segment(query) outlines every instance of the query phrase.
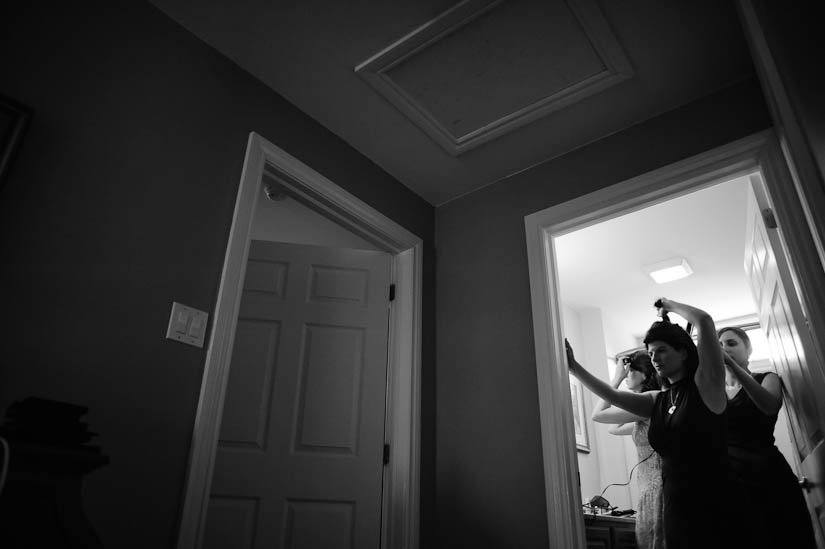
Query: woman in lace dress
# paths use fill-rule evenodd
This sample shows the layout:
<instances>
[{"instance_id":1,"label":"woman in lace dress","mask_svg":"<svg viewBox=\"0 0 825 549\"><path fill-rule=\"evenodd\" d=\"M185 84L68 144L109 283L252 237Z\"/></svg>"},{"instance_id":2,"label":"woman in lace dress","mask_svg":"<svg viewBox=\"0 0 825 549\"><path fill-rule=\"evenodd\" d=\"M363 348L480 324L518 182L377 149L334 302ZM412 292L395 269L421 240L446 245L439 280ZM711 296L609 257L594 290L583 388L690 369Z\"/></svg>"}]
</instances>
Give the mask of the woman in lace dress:
<instances>
[{"instance_id":1,"label":"woman in lace dress","mask_svg":"<svg viewBox=\"0 0 825 549\"><path fill-rule=\"evenodd\" d=\"M636 479L640 494L637 507L636 528L637 548L642 549L664 549L661 462L660 457L650 446L647 435L649 424L649 420L608 404L601 398L594 408L592 419L596 422L616 425L608 431L615 435L630 435L636 447L639 460ZM646 391L655 391L660 389L659 378L646 351L638 351L624 358L622 362L616 369L612 385L616 389L624 380L630 391L638 393Z\"/></svg>"}]
</instances>

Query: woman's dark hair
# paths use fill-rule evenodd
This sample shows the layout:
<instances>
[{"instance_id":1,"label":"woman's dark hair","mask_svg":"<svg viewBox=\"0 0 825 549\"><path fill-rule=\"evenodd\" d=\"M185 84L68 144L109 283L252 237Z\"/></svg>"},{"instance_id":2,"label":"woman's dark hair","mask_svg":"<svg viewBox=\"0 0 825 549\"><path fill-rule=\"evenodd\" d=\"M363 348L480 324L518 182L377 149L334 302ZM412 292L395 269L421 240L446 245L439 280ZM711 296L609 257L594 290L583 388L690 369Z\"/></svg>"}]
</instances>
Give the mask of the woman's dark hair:
<instances>
[{"instance_id":1,"label":"woman's dark hair","mask_svg":"<svg viewBox=\"0 0 825 549\"><path fill-rule=\"evenodd\" d=\"M628 356L628 368L642 373L645 377L642 386L642 391L660 390L661 386L661 381L655 369L647 352L642 349Z\"/></svg>"},{"instance_id":2,"label":"woman's dark hair","mask_svg":"<svg viewBox=\"0 0 825 549\"><path fill-rule=\"evenodd\" d=\"M687 355L684 364L686 371L686 377L694 375L698 367L699 360L697 348L690 335L682 328L678 325L663 320L653 323L647 332L643 341L646 346L651 342L657 341L661 341L666 343L677 350L685 350ZM662 383L665 387L669 385L666 379L662 378Z\"/></svg>"},{"instance_id":3,"label":"woman's dark hair","mask_svg":"<svg viewBox=\"0 0 825 549\"><path fill-rule=\"evenodd\" d=\"M717 334L717 338L721 338L723 333L728 332L732 332L738 336L745 344L748 348L752 347L750 339L746 331L741 328L737 327L727 327L718 330Z\"/></svg>"}]
</instances>

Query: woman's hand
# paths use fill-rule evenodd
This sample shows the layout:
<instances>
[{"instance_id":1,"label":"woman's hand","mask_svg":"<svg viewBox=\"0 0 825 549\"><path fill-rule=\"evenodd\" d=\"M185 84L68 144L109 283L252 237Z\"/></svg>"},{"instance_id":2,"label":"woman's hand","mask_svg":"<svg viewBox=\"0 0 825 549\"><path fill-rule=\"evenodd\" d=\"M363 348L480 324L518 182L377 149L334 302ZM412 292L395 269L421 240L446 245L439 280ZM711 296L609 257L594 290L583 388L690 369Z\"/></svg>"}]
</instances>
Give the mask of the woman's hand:
<instances>
[{"instance_id":1,"label":"woman's hand","mask_svg":"<svg viewBox=\"0 0 825 549\"><path fill-rule=\"evenodd\" d=\"M568 366L569 370L574 374L579 371L583 368L575 359L573 350L566 337L565 339L565 348Z\"/></svg>"},{"instance_id":2,"label":"woman's hand","mask_svg":"<svg viewBox=\"0 0 825 549\"><path fill-rule=\"evenodd\" d=\"M613 375L612 386L617 388L624 381L628 374L629 366L628 362L624 360L618 363ZM622 357L627 359L630 357Z\"/></svg>"},{"instance_id":3,"label":"woman's hand","mask_svg":"<svg viewBox=\"0 0 825 549\"><path fill-rule=\"evenodd\" d=\"M667 313L671 311L671 304L670 300L664 297L660 297L655 301L654 305L657 311L657 316L664 318Z\"/></svg>"}]
</instances>

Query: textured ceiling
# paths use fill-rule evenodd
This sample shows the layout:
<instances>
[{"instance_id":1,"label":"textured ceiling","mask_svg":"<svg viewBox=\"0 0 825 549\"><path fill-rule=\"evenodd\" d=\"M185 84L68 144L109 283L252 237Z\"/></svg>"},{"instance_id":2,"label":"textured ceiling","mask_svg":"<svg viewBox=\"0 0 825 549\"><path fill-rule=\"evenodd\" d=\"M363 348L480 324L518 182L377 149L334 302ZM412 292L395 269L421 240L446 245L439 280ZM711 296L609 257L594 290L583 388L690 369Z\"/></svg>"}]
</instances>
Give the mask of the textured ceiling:
<instances>
[{"instance_id":1,"label":"textured ceiling","mask_svg":"<svg viewBox=\"0 0 825 549\"><path fill-rule=\"evenodd\" d=\"M438 205L607 135L708 94L752 74L751 62L732 3L706 0L671 2L632 0L615 1L577 0L354 1L306 0L299 2L231 2L227 0L152 0L156 6L343 139L432 204Z\"/></svg>"}]
</instances>

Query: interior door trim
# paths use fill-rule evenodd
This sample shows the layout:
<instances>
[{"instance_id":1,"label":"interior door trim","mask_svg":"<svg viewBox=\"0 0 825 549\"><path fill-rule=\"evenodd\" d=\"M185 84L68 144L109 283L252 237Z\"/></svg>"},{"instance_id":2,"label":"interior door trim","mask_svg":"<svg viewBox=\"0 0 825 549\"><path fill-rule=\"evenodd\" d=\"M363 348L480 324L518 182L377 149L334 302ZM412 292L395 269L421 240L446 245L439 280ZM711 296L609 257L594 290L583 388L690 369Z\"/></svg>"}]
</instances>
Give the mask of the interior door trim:
<instances>
[{"instance_id":1,"label":"interior door trim","mask_svg":"<svg viewBox=\"0 0 825 549\"><path fill-rule=\"evenodd\" d=\"M423 243L421 239L253 131L249 137L206 355L200 395L194 426L177 543L177 549L195 549L201 547L233 344L249 248L253 216L263 178L276 179L283 189L329 218L344 225L375 243L392 256L392 280L396 286L396 296L390 307L386 425L385 440L392 441L390 461L384 469L382 527L382 548L417 549L419 534L419 507L422 267Z\"/></svg>"}]
</instances>

